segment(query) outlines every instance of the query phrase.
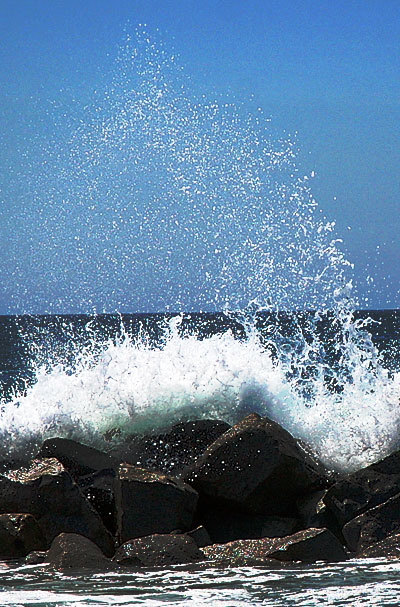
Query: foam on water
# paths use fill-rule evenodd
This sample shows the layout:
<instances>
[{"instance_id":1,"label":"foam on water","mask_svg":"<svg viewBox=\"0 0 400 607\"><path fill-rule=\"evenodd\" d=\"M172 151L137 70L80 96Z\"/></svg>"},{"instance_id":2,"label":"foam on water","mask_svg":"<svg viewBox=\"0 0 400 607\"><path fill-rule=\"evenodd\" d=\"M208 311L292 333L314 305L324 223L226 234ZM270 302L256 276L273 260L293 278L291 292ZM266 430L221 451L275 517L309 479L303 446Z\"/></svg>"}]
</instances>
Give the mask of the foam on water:
<instances>
[{"instance_id":1,"label":"foam on water","mask_svg":"<svg viewBox=\"0 0 400 607\"><path fill-rule=\"evenodd\" d=\"M33 446L49 435L67 436L102 447L110 430L119 429L122 434L160 429L182 419L215 417L233 423L251 410L270 416L303 440L331 467L349 470L366 465L398 447L400 376L385 370L364 326L352 319L351 268L341 250L333 222L325 220L295 162L296 145L288 139L274 138L261 112L253 116L230 104L190 101L175 59L140 30L135 42L128 37L119 54L114 77L100 101L83 110L77 127L56 141L45 162L46 170L33 177L39 223L32 222L32 271L23 272L17 262L12 280L14 304L22 310L34 310L39 303L49 312L105 310L151 311L234 310L239 319L253 309L284 310L313 308L319 314L304 328L299 327L290 343L282 337L278 326L264 342L251 323L246 321L247 338L238 340L229 331L205 339L179 333L179 315L172 321L161 344L151 345L144 334L135 340L126 333L108 343L93 335L83 348L77 344L72 359L68 364L54 353L50 362L37 352L35 367L36 383L23 393L1 402L0 442L3 455ZM331 309L335 364L327 356L327 345L315 329L315 321ZM34 282L40 273L40 290Z\"/></svg>"}]
</instances>

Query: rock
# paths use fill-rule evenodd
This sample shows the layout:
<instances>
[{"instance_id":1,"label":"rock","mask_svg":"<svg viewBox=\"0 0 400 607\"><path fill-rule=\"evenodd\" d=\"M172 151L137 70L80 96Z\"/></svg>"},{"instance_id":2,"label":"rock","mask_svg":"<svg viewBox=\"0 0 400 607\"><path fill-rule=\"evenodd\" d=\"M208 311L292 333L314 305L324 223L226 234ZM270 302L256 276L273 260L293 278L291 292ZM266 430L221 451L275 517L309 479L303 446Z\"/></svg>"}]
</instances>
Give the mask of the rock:
<instances>
[{"instance_id":1,"label":"rock","mask_svg":"<svg viewBox=\"0 0 400 607\"><path fill-rule=\"evenodd\" d=\"M175 474L191 463L204 452L207 447L230 427L226 422L215 420L197 420L188 422L182 422L175 425L167 432L154 434L149 436L132 436L127 439L124 444L114 449L114 456L127 463L137 466L170 474Z\"/></svg>"},{"instance_id":2,"label":"rock","mask_svg":"<svg viewBox=\"0 0 400 607\"><path fill-rule=\"evenodd\" d=\"M62 533L54 539L46 556L46 561L51 569L66 571L77 571L89 569L91 571L118 571L119 568L117 564L106 557L102 552L99 547L87 538L78 534Z\"/></svg>"},{"instance_id":3,"label":"rock","mask_svg":"<svg viewBox=\"0 0 400 607\"><path fill-rule=\"evenodd\" d=\"M271 558L283 561L291 561L314 562L318 561L339 562L346 561L349 557L342 545L336 537L330 530L318 528L300 531L294 535L282 540L282 544L278 546L276 551L270 554Z\"/></svg>"},{"instance_id":4,"label":"rock","mask_svg":"<svg viewBox=\"0 0 400 607\"><path fill-rule=\"evenodd\" d=\"M30 552L34 550L40 550L46 548L46 541L40 528L34 517L30 514L4 514L0 516L0 559L7 559L17 558L25 556Z\"/></svg>"},{"instance_id":5,"label":"rock","mask_svg":"<svg viewBox=\"0 0 400 607\"><path fill-rule=\"evenodd\" d=\"M375 543L363 550L359 555L360 558L386 558L400 560L400 533L396 533L387 537L383 540Z\"/></svg>"},{"instance_id":6,"label":"rock","mask_svg":"<svg viewBox=\"0 0 400 607\"><path fill-rule=\"evenodd\" d=\"M115 472L111 473L107 470L102 470L98 472L84 477L80 477L77 481L78 486L83 494L100 516L106 528L115 536L116 530L116 523L115 486Z\"/></svg>"},{"instance_id":7,"label":"rock","mask_svg":"<svg viewBox=\"0 0 400 607\"><path fill-rule=\"evenodd\" d=\"M192 538L187 535L163 534L154 534L149 536L129 541L120 546L117 550L114 559L120 565L137 567L144 566L149 567L158 566L167 567L173 565L193 563L204 560L204 555Z\"/></svg>"},{"instance_id":8,"label":"rock","mask_svg":"<svg viewBox=\"0 0 400 607\"><path fill-rule=\"evenodd\" d=\"M187 536L193 539L198 547L201 548L205 546L210 545L213 543L210 537L208 531L201 525L196 528L186 533Z\"/></svg>"},{"instance_id":9,"label":"rock","mask_svg":"<svg viewBox=\"0 0 400 607\"><path fill-rule=\"evenodd\" d=\"M364 552L368 547L377 542L380 542L390 536L400 533L400 493L383 503L367 511L350 521L344 526L342 531L343 537L350 551L360 554Z\"/></svg>"},{"instance_id":10,"label":"rock","mask_svg":"<svg viewBox=\"0 0 400 607\"><path fill-rule=\"evenodd\" d=\"M343 527L347 522L368 510L385 502L393 496L400 492L400 450L382 460L356 472L346 476L334 484L327 492L323 500L328 510L337 522L339 528Z\"/></svg>"},{"instance_id":11,"label":"rock","mask_svg":"<svg viewBox=\"0 0 400 607\"><path fill-rule=\"evenodd\" d=\"M198 497L196 491L182 481L159 473L153 472L126 464L122 464L119 468L116 483L117 533L120 543L122 543L132 539L156 533L168 533L176 529L186 531L192 528Z\"/></svg>"},{"instance_id":12,"label":"rock","mask_svg":"<svg viewBox=\"0 0 400 607\"><path fill-rule=\"evenodd\" d=\"M115 469L119 463L112 457L96 449L69 439L56 437L51 439L47 439L42 445L37 457L40 458L55 458L62 463L64 467L75 480L80 477L107 470L115 474Z\"/></svg>"},{"instance_id":13,"label":"rock","mask_svg":"<svg viewBox=\"0 0 400 607\"><path fill-rule=\"evenodd\" d=\"M30 565L34 565L44 563L46 560L48 551L32 551L26 556L25 560L25 564Z\"/></svg>"},{"instance_id":14,"label":"rock","mask_svg":"<svg viewBox=\"0 0 400 607\"><path fill-rule=\"evenodd\" d=\"M296 518L272 516L254 515L238 512L234 513L230 512L226 509L209 508L207 511L203 511L198 517L207 529L211 537L212 543L224 543L239 539L257 539L267 537L283 537L292 534L300 528L299 522Z\"/></svg>"},{"instance_id":15,"label":"rock","mask_svg":"<svg viewBox=\"0 0 400 607\"><path fill-rule=\"evenodd\" d=\"M193 486L206 501L251 514L285 516L297 516L296 500L310 492L320 488L325 484L326 478L321 475L322 465L317 463L303 450L289 433L276 423L266 418L262 418L256 414L251 414L217 439L197 461L190 471L185 474L185 480Z\"/></svg>"},{"instance_id":16,"label":"rock","mask_svg":"<svg viewBox=\"0 0 400 607\"><path fill-rule=\"evenodd\" d=\"M297 509L302 528L321 528L329 526L328 522L329 518L326 514L326 507L323 499L326 494L326 490L321 490L300 498L297 501Z\"/></svg>"},{"instance_id":17,"label":"rock","mask_svg":"<svg viewBox=\"0 0 400 607\"><path fill-rule=\"evenodd\" d=\"M63 532L78 533L83 535L95 542L110 557L114 552L114 540L103 524L102 520L82 494L77 485L69 474L58 460L51 458L41 460L35 460L29 469L21 469L12 471L8 477L0 476L0 513L24 512L33 515L39 524L45 537L47 547L57 535Z\"/></svg>"},{"instance_id":18,"label":"rock","mask_svg":"<svg viewBox=\"0 0 400 607\"><path fill-rule=\"evenodd\" d=\"M204 547L202 550L208 559L212 559L233 566L240 566L270 563L271 560L313 562L319 561L338 562L346 560L348 556L336 537L328 529L307 529L283 538L271 538L238 540L225 544L220 544Z\"/></svg>"}]
</instances>

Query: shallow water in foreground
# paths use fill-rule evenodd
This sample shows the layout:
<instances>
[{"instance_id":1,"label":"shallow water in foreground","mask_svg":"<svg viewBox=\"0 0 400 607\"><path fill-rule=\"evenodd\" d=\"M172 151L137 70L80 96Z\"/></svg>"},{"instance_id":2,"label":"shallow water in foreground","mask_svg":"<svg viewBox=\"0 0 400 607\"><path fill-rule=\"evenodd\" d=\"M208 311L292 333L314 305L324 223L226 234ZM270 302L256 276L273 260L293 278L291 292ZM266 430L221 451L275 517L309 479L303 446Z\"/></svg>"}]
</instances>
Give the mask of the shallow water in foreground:
<instances>
[{"instance_id":1,"label":"shallow water in foreground","mask_svg":"<svg viewBox=\"0 0 400 607\"><path fill-rule=\"evenodd\" d=\"M211 568L188 570L181 567L135 571L121 574L89 574L72 577L58 573L49 572L38 566L21 567L2 564L0 570L0 602L2 606L49 606L89 606L94 607L108 605L115 607L131 605L155 606L160 605L193 606L208 605L226 607L261 605L280 607L304 607L321 605L334 606L398 606L400 586L400 561L369 560L353 560L346 563L334 564L319 563L311 565L289 564L275 568L249 567L226 569Z\"/></svg>"}]
</instances>

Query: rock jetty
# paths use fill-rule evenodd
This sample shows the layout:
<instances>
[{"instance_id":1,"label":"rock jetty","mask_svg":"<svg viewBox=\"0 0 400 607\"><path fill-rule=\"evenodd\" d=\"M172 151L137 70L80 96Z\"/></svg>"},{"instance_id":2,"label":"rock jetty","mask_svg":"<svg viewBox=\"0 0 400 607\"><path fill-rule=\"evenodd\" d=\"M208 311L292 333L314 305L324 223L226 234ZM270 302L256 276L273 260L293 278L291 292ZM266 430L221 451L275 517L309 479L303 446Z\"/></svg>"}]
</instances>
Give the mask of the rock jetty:
<instances>
[{"instance_id":1,"label":"rock jetty","mask_svg":"<svg viewBox=\"0 0 400 607\"><path fill-rule=\"evenodd\" d=\"M327 470L305 447L278 424L252 413L232 427L218 420L201 420L177 424L167 432L150 436L133 436L106 453L68 439L56 437L45 441L34 459L25 467L13 467L0 475L0 560L25 558L28 563L44 563L48 568L63 571L116 571L142 567L166 567L172 565L240 566L251 565L278 566L284 562L344 561L350 558L400 558L400 451L353 474L339 475Z\"/></svg>"}]
</instances>

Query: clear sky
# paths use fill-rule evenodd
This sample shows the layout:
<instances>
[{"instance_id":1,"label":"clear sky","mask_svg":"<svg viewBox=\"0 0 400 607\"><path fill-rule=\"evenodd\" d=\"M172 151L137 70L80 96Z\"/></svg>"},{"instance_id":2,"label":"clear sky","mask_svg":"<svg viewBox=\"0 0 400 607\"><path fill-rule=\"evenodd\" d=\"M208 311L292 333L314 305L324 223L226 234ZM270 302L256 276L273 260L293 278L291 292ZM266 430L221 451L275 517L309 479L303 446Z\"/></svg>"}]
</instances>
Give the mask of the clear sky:
<instances>
[{"instance_id":1,"label":"clear sky","mask_svg":"<svg viewBox=\"0 0 400 607\"><path fill-rule=\"evenodd\" d=\"M297 163L304 174L315 172L311 190L327 218L335 221L347 255L353 263L362 301L370 289L368 307L400 307L399 295L400 227L400 4L399 0L84 0L0 0L0 191L1 217L0 234L2 243L0 313L49 311L47 294L41 295L44 267L35 267L29 260L30 253L24 234L28 221L40 231L40 212L33 206L40 203L34 191L34 151L38 141L54 137L47 117L54 107L60 113L74 112L74 100L79 100L80 106L92 103L93 93L111 70L126 28L145 23L151 32L157 30L176 52L195 94L243 103L251 113L261 106L276 133L296 137L300 151ZM26 287L30 292L37 288L33 307L29 308L29 294L20 294L24 275L37 275ZM19 272L18 297L13 286ZM63 312L80 311L74 304ZM30 247L35 241L29 228ZM369 274L375 283L365 280Z\"/></svg>"}]
</instances>

